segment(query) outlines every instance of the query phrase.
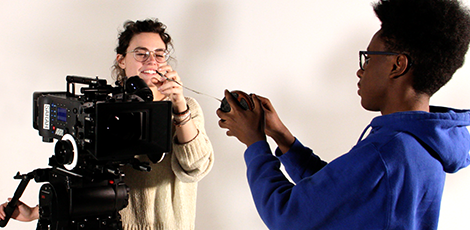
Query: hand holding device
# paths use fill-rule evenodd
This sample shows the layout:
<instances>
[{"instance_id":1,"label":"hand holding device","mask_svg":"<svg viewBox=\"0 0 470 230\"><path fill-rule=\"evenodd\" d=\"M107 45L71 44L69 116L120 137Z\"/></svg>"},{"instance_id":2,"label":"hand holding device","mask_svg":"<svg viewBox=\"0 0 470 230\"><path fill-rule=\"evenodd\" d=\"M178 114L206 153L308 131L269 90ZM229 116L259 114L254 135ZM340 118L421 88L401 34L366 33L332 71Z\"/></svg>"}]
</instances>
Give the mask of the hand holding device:
<instances>
[{"instance_id":1,"label":"hand holding device","mask_svg":"<svg viewBox=\"0 0 470 230\"><path fill-rule=\"evenodd\" d=\"M253 110L254 104L253 100L252 100L251 96L250 96L244 92L239 90L234 90L230 92L237 100L238 104L245 110ZM220 108L221 111L226 112L230 112L231 110L230 104L228 102L226 98L224 97L222 100Z\"/></svg>"}]
</instances>

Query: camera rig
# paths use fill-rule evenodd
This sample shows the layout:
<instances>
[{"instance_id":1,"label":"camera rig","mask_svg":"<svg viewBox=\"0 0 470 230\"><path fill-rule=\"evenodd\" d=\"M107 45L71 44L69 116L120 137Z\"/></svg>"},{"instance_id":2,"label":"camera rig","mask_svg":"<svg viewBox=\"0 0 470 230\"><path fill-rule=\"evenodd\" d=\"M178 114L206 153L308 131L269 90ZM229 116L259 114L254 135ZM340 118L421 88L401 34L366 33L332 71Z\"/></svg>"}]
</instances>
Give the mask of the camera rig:
<instances>
[{"instance_id":1,"label":"camera rig","mask_svg":"<svg viewBox=\"0 0 470 230\"><path fill-rule=\"evenodd\" d=\"M155 163L162 160L171 147L171 101L153 102L153 94L143 80L136 76L125 79L122 85L114 86L108 85L105 79L71 76L66 76L67 90L63 92L34 92L33 97L33 128L37 129L44 142L52 142L56 138L55 153L49 159L50 168L36 169L26 174L18 174L13 178L22 180L6 208L6 219L0 222L0 227L6 226L21 196L30 180L34 178L36 182L48 182L41 186L39 194L39 217L37 229L67 230L72 229L122 229L120 210L127 206L129 188L124 182L124 175L120 168L125 165L130 165L137 170L148 171L152 170L148 162L141 162L134 157L138 155L147 155L150 160ZM76 94L76 84L86 85L80 88L81 95Z\"/></svg>"}]
</instances>

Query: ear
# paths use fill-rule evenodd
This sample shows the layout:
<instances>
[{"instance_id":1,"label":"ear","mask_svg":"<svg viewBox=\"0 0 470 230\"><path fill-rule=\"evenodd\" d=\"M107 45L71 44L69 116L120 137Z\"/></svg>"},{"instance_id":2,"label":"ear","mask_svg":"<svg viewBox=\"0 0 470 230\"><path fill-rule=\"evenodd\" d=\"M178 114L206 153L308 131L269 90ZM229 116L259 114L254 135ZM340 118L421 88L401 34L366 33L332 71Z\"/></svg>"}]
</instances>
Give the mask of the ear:
<instances>
[{"instance_id":1,"label":"ear","mask_svg":"<svg viewBox=\"0 0 470 230\"><path fill-rule=\"evenodd\" d=\"M121 54L117 54L116 59L116 60L118 64L121 69L125 69L125 57Z\"/></svg>"},{"instance_id":2,"label":"ear","mask_svg":"<svg viewBox=\"0 0 470 230\"><path fill-rule=\"evenodd\" d=\"M390 77L393 78L397 78L403 76L408 70L409 65L409 61L408 57L404 54L401 54L397 55L394 61L394 66L391 72Z\"/></svg>"}]
</instances>

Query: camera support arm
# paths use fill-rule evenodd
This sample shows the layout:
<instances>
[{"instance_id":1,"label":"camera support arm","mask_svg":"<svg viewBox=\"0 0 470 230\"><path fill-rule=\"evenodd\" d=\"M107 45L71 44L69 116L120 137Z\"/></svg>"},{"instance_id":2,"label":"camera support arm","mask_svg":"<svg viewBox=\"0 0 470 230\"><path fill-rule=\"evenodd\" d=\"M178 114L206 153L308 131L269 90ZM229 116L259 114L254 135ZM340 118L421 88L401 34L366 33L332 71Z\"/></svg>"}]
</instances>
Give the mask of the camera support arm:
<instances>
[{"instance_id":1,"label":"camera support arm","mask_svg":"<svg viewBox=\"0 0 470 230\"><path fill-rule=\"evenodd\" d=\"M36 174L36 170L34 170L34 171L27 174L25 174L21 175L19 171L14 178L15 179L21 179L21 181L15 192L13 197L6 207L5 208L5 215L6 213L5 219L0 221L0 227L3 227L2 228L6 226L14 211L16 207L20 197L21 197L28 184L30 180L34 178Z\"/></svg>"}]
</instances>

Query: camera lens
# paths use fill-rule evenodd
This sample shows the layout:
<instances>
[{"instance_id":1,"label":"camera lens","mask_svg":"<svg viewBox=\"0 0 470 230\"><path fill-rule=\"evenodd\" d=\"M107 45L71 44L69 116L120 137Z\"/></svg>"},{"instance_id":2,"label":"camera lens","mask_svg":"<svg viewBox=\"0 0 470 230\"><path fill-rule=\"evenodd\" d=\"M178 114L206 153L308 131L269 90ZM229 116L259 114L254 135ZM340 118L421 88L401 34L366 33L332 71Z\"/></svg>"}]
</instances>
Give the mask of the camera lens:
<instances>
[{"instance_id":1,"label":"camera lens","mask_svg":"<svg viewBox=\"0 0 470 230\"><path fill-rule=\"evenodd\" d=\"M128 78L126 82L126 92L130 94L134 94L138 96L145 101L150 102L148 101L153 101L153 94L149 87L148 86L141 78L137 76L133 76L133 77Z\"/></svg>"},{"instance_id":2,"label":"camera lens","mask_svg":"<svg viewBox=\"0 0 470 230\"><path fill-rule=\"evenodd\" d=\"M136 141L141 139L142 132L141 131L141 112L130 112L128 113L119 113L112 115L110 115L107 121L107 128L105 136L109 137L110 141L119 143L119 141Z\"/></svg>"}]
</instances>

